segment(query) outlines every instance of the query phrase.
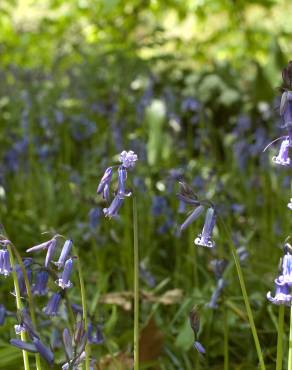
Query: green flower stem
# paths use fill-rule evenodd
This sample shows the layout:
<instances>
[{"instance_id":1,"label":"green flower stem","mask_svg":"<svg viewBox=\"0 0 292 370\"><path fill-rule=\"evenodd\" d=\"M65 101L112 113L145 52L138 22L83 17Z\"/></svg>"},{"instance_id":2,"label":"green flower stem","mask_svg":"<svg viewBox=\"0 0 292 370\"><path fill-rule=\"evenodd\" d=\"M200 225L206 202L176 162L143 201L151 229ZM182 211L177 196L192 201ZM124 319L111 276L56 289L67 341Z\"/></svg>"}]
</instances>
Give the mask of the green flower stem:
<instances>
[{"instance_id":1,"label":"green flower stem","mask_svg":"<svg viewBox=\"0 0 292 370\"><path fill-rule=\"evenodd\" d=\"M232 240L230 232L227 226L221 218L219 218L225 230L226 234L230 240L229 244L231 251L235 264L240 285L244 301L249 322L253 337L258 357L260 368L262 370L266 370L261 348L255 325L253 316L248 296L241 267L239 258L235 247ZM291 369L288 370L292 370L292 367Z\"/></svg>"},{"instance_id":2,"label":"green flower stem","mask_svg":"<svg viewBox=\"0 0 292 370\"><path fill-rule=\"evenodd\" d=\"M77 251L75 247L73 247L74 255L76 255L77 259L77 266L79 278L82 305L83 317L84 324L86 331L88 330L87 309L87 305L85 288L80 259L78 255ZM85 349L86 358L85 359L85 369L88 370L90 369L90 346L88 342L89 341L87 341Z\"/></svg>"},{"instance_id":3,"label":"green flower stem","mask_svg":"<svg viewBox=\"0 0 292 370\"><path fill-rule=\"evenodd\" d=\"M288 370L292 370L292 307L291 305L290 312L290 326L289 341L289 345L288 362Z\"/></svg>"},{"instance_id":4,"label":"green flower stem","mask_svg":"<svg viewBox=\"0 0 292 370\"><path fill-rule=\"evenodd\" d=\"M14 254L20 267L21 268L25 283L27 294L29 309L30 314L33 326L36 330L36 320L34 308L33 297L29 281L26 270L21 257L15 245L10 242L11 250L10 248L11 253L13 251ZM36 368L37 370L41 370L41 362L39 353L36 353L35 356Z\"/></svg>"},{"instance_id":5,"label":"green flower stem","mask_svg":"<svg viewBox=\"0 0 292 370\"><path fill-rule=\"evenodd\" d=\"M277 353L276 366L276 370L282 370L283 352L283 344L284 324L284 319L285 307L284 305L280 305L279 307L278 324L278 328L277 347Z\"/></svg>"},{"instance_id":6,"label":"green flower stem","mask_svg":"<svg viewBox=\"0 0 292 370\"><path fill-rule=\"evenodd\" d=\"M139 256L138 235L138 224L137 205L136 198L134 194L133 199L133 232L134 264L134 370L139 370Z\"/></svg>"},{"instance_id":7,"label":"green flower stem","mask_svg":"<svg viewBox=\"0 0 292 370\"><path fill-rule=\"evenodd\" d=\"M9 253L11 266L12 266L12 273L14 284L16 303L17 310L22 310L23 308L20 292L18 280L17 275L15 269L15 263L10 244L7 247ZM28 355L27 351L23 350L22 352L23 354L24 370L30 370ZM26 334L25 332L21 331L21 340L26 342L27 341Z\"/></svg>"},{"instance_id":8,"label":"green flower stem","mask_svg":"<svg viewBox=\"0 0 292 370\"><path fill-rule=\"evenodd\" d=\"M223 308L224 326L224 370L229 370L229 330L227 316L227 308L224 301Z\"/></svg>"}]
</instances>

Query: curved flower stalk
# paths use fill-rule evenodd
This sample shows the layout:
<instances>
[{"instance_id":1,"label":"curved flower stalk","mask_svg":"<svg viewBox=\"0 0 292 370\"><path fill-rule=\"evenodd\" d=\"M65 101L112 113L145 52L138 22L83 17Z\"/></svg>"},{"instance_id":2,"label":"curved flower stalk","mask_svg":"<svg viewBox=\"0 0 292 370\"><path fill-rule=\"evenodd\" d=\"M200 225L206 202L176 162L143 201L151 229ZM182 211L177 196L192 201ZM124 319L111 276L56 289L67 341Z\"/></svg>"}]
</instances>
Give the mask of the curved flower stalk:
<instances>
[{"instance_id":1,"label":"curved flower stalk","mask_svg":"<svg viewBox=\"0 0 292 370\"><path fill-rule=\"evenodd\" d=\"M202 231L199 235L195 238L194 243L199 246L203 246L209 248L215 247L215 241L212 240L212 235L216 222L216 213L214 205L210 202L206 200L199 200L197 196L188 185L184 182L180 182L181 189L179 194L177 194L179 200L194 207L194 209L180 227L180 231L184 230L202 214L205 208L208 208L205 216L205 220Z\"/></svg>"},{"instance_id":2,"label":"curved flower stalk","mask_svg":"<svg viewBox=\"0 0 292 370\"><path fill-rule=\"evenodd\" d=\"M108 207L103 209L104 215L107 217L112 218L117 216L120 209L123 204L125 197L130 197L132 192L126 191L126 183L128 171L134 168L135 164L138 159L137 155L132 151L122 151L119 157L121 164L118 168L118 188L115 196ZM111 166L106 169L102 178L97 188L97 194L102 194L103 199L105 199L108 203L110 200L110 187L115 166Z\"/></svg>"}]
</instances>

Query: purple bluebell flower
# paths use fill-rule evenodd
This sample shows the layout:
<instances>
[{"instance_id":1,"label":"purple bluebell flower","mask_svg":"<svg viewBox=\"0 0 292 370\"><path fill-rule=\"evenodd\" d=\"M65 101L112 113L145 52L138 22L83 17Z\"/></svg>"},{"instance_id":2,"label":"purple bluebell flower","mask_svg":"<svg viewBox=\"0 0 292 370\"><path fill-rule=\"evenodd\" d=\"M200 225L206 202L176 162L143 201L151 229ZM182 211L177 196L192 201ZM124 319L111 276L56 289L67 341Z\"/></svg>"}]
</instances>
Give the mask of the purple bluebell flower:
<instances>
[{"instance_id":1,"label":"purple bluebell flower","mask_svg":"<svg viewBox=\"0 0 292 370\"><path fill-rule=\"evenodd\" d=\"M200 216L204 209L205 208L201 205L200 205L194 209L184 222L180 227L180 230L183 231L185 229L194 221Z\"/></svg>"},{"instance_id":2,"label":"purple bluebell flower","mask_svg":"<svg viewBox=\"0 0 292 370\"><path fill-rule=\"evenodd\" d=\"M118 212L122 205L124 201L124 197L122 198L118 195L117 194L108 208L104 208L103 211L105 216L110 218L115 217L118 215Z\"/></svg>"},{"instance_id":3,"label":"purple bluebell flower","mask_svg":"<svg viewBox=\"0 0 292 370\"><path fill-rule=\"evenodd\" d=\"M127 169L131 169L135 166L135 162L138 160L138 156L131 150L129 151L122 151L120 155L119 160L122 164L122 166L126 168Z\"/></svg>"},{"instance_id":4,"label":"purple bluebell flower","mask_svg":"<svg viewBox=\"0 0 292 370\"><path fill-rule=\"evenodd\" d=\"M54 362L54 355L50 348L46 347L41 341L39 338L35 337L33 338L33 342L38 352L41 356L44 360L45 359L48 364L52 365Z\"/></svg>"},{"instance_id":5,"label":"purple bluebell flower","mask_svg":"<svg viewBox=\"0 0 292 370\"><path fill-rule=\"evenodd\" d=\"M109 188L112 178L113 171L113 167L108 167L105 171L105 172L98 186L97 190L97 194L103 194L103 199L104 199L108 201L109 199Z\"/></svg>"},{"instance_id":6,"label":"purple bluebell flower","mask_svg":"<svg viewBox=\"0 0 292 370\"><path fill-rule=\"evenodd\" d=\"M22 350L24 350L33 353L37 353L38 351L35 345L31 343L22 341L23 340L15 339L11 339L10 342L10 344Z\"/></svg>"},{"instance_id":7,"label":"purple bluebell flower","mask_svg":"<svg viewBox=\"0 0 292 370\"><path fill-rule=\"evenodd\" d=\"M53 238L45 242L34 246L26 250L27 253L34 252L41 250L47 250L52 243L56 238L58 236L54 236Z\"/></svg>"},{"instance_id":8,"label":"purple bluebell flower","mask_svg":"<svg viewBox=\"0 0 292 370\"><path fill-rule=\"evenodd\" d=\"M57 262L55 262L55 264L58 268L59 269L64 266L66 260L71 250L73 244L72 240L66 240L62 248L60 256Z\"/></svg>"},{"instance_id":9,"label":"purple bluebell flower","mask_svg":"<svg viewBox=\"0 0 292 370\"><path fill-rule=\"evenodd\" d=\"M27 294L27 290L26 288L24 276L21 268L20 265L16 265L15 268L16 273L17 275L20 293L23 296ZM29 283L33 282L32 281L32 270L30 266L32 262L32 259L30 258L25 258L23 261L24 266L25 268Z\"/></svg>"},{"instance_id":10,"label":"purple bluebell flower","mask_svg":"<svg viewBox=\"0 0 292 370\"><path fill-rule=\"evenodd\" d=\"M119 166L118 171L118 196L123 197L132 195L131 194L131 192L126 192L125 185L127 177L127 171L125 167L121 166Z\"/></svg>"},{"instance_id":11,"label":"purple bluebell flower","mask_svg":"<svg viewBox=\"0 0 292 370\"><path fill-rule=\"evenodd\" d=\"M199 341L195 341L193 345L193 349L194 348L201 354L205 354L206 352L205 348L203 346Z\"/></svg>"},{"instance_id":12,"label":"purple bluebell flower","mask_svg":"<svg viewBox=\"0 0 292 370\"><path fill-rule=\"evenodd\" d=\"M84 350L78 357L66 363L62 366L62 370L68 370L72 368L72 363L74 363L74 369L76 368L77 370L77 366L81 364L85 359L86 355Z\"/></svg>"},{"instance_id":13,"label":"purple bluebell flower","mask_svg":"<svg viewBox=\"0 0 292 370\"><path fill-rule=\"evenodd\" d=\"M43 312L49 316L56 316L58 312L59 307L61 300L61 296L60 292L58 293L53 293L49 300L46 307L43 310Z\"/></svg>"},{"instance_id":14,"label":"purple bluebell flower","mask_svg":"<svg viewBox=\"0 0 292 370\"><path fill-rule=\"evenodd\" d=\"M276 305L285 305L290 306L291 304L292 297L289 291L289 285L284 282L284 278L282 275L275 279L276 290L275 295L273 298L270 291L267 294L267 299Z\"/></svg>"},{"instance_id":15,"label":"purple bluebell flower","mask_svg":"<svg viewBox=\"0 0 292 370\"><path fill-rule=\"evenodd\" d=\"M282 141L281 146L278 155L273 157L272 160L274 163L285 166L289 166L290 165L289 150L290 145L289 138L286 138Z\"/></svg>"},{"instance_id":16,"label":"purple bluebell flower","mask_svg":"<svg viewBox=\"0 0 292 370\"><path fill-rule=\"evenodd\" d=\"M203 246L211 248L215 247L215 242L211 239L213 230L216 222L216 216L214 208L210 207L207 211L206 218L205 216L205 221L202 232L198 236L195 240L194 242L196 245Z\"/></svg>"},{"instance_id":17,"label":"purple bluebell flower","mask_svg":"<svg viewBox=\"0 0 292 370\"><path fill-rule=\"evenodd\" d=\"M89 212L89 224L91 229L96 229L96 228L99 224L100 223L100 219L103 213L101 209L102 208L91 208L91 210Z\"/></svg>"},{"instance_id":18,"label":"purple bluebell flower","mask_svg":"<svg viewBox=\"0 0 292 370\"><path fill-rule=\"evenodd\" d=\"M48 267L50 262L51 262L52 259L56 248L57 243L57 239L55 238L53 238L52 241L48 247L46 256L45 261L45 267Z\"/></svg>"},{"instance_id":19,"label":"purple bluebell flower","mask_svg":"<svg viewBox=\"0 0 292 370\"><path fill-rule=\"evenodd\" d=\"M207 304L207 307L214 309L218 308L218 304L217 303L220 296L223 290L226 285L225 279L221 278L217 281L217 285L216 288L213 293L210 300Z\"/></svg>"},{"instance_id":20,"label":"purple bluebell flower","mask_svg":"<svg viewBox=\"0 0 292 370\"><path fill-rule=\"evenodd\" d=\"M55 282L63 289L67 289L71 287L72 285L71 281L70 280L70 276L72 272L73 264L73 259L71 258L69 258L65 263L63 272L60 279L59 279Z\"/></svg>"},{"instance_id":21,"label":"purple bluebell flower","mask_svg":"<svg viewBox=\"0 0 292 370\"><path fill-rule=\"evenodd\" d=\"M283 117L284 125L285 128L291 128L292 126L292 91L285 91L282 95L281 99L280 110L280 115Z\"/></svg>"},{"instance_id":22,"label":"purple bluebell flower","mask_svg":"<svg viewBox=\"0 0 292 370\"><path fill-rule=\"evenodd\" d=\"M281 281L289 286L292 286L292 256L289 252L285 254L282 260L282 273L283 281Z\"/></svg>"},{"instance_id":23,"label":"purple bluebell flower","mask_svg":"<svg viewBox=\"0 0 292 370\"><path fill-rule=\"evenodd\" d=\"M6 309L4 305L2 304L0 304L0 326L2 326L4 324L6 316Z\"/></svg>"},{"instance_id":24,"label":"purple bluebell flower","mask_svg":"<svg viewBox=\"0 0 292 370\"><path fill-rule=\"evenodd\" d=\"M98 324L94 326L92 323L89 323L88 326L88 342L91 344L102 344L104 341L104 337L102 331L102 325Z\"/></svg>"},{"instance_id":25,"label":"purple bluebell flower","mask_svg":"<svg viewBox=\"0 0 292 370\"><path fill-rule=\"evenodd\" d=\"M36 281L34 285L32 287L32 292L33 294L38 296L42 296L46 295L48 291L47 286L49 278L49 275L47 271L43 270L39 270L36 275Z\"/></svg>"},{"instance_id":26,"label":"purple bluebell flower","mask_svg":"<svg viewBox=\"0 0 292 370\"><path fill-rule=\"evenodd\" d=\"M66 353L68 359L72 359L73 357L73 351L72 338L70 333L68 329L66 327L63 331L63 340L64 346Z\"/></svg>"},{"instance_id":27,"label":"purple bluebell flower","mask_svg":"<svg viewBox=\"0 0 292 370\"><path fill-rule=\"evenodd\" d=\"M12 269L11 270L10 258L8 250L5 248L0 250L0 274L4 275L6 277L9 275Z\"/></svg>"}]
</instances>

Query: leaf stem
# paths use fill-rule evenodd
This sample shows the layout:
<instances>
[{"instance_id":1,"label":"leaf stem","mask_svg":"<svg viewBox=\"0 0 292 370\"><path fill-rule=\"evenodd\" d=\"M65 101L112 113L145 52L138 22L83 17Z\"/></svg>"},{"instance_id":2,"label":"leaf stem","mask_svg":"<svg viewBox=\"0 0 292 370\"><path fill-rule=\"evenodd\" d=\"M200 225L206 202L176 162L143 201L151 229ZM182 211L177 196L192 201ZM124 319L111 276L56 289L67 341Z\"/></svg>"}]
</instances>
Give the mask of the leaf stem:
<instances>
[{"instance_id":1,"label":"leaf stem","mask_svg":"<svg viewBox=\"0 0 292 370\"><path fill-rule=\"evenodd\" d=\"M11 266L12 266L12 273L14 285L16 301L16 305L18 311L23 309L23 305L21 299L20 291L19 286L17 275L15 269L15 263L10 243L7 247L7 249L9 253ZM28 355L27 351L23 350L22 352L23 354L24 370L30 370ZM27 332L21 331L21 340L25 342L27 341L27 337L26 333Z\"/></svg>"},{"instance_id":2,"label":"leaf stem","mask_svg":"<svg viewBox=\"0 0 292 370\"><path fill-rule=\"evenodd\" d=\"M134 259L134 370L139 370L139 255L138 234L138 224L137 205L136 198L134 194L133 199L133 237Z\"/></svg>"},{"instance_id":3,"label":"leaf stem","mask_svg":"<svg viewBox=\"0 0 292 370\"><path fill-rule=\"evenodd\" d=\"M285 307L284 305L280 305L279 307L278 324L278 328L277 347L277 353L276 366L276 370L282 370L283 352L283 344L284 324L284 319Z\"/></svg>"},{"instance_id":4,"label":"leaf stem","mask_svg":"<svg viewBox=\"0 0 292 370\"><path fill-rule=\"evenodd\" d=\"M266 370L266 369L261 348L257 332L255 325L253 316L248 296L242 270L240 265L240 261L229 230L227 226L220 216L219 219L220 220L230 241L229 245L231 250L231 251L235 264L240 285L242 293L249 322L253 337L258 357L260 368L262 370ZM292 367L291 369L288 370L292 370Z\"/></svg>"}]
</instances>

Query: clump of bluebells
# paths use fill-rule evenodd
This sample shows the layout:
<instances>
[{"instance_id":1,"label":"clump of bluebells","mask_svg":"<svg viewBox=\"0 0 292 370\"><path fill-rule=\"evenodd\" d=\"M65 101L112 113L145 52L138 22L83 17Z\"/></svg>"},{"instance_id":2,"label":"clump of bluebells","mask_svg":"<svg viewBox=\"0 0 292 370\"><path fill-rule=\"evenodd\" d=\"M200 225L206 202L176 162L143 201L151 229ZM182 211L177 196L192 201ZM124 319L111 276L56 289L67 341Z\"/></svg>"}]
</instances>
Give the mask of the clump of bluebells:
<instances>
[{"instance_id":1,"label":"clump of bluebells","mask_svg":"<svg viewBox=\"0 0 292 370\"><path fill-rule=\"evenodd\" d=\"M137 155L131 150L129 151L122 151L119 157L119 161L121 162L121 165L108 167L105 171L103 176L97 188L97 194L102 194L103 199L109 203L110 203L109 207L103 209L104 215L109 218L116 217L123 203L125 198L131 196L132 193L126 189L126 183L128 171L134 168L135 164L138 159ZM118 188L112 201L110 195L110 187L114 170L117 166L118 178Z\"/></svg>"},{"instance_id":2,"label":"clump of bluebells","mask_svg":"<svg viewBox=\"0 0 292 370\"><path fill-rule=\"evenodd\" d=\"M45 253L43 262L41 263L31 257L22 259L22 264L11 265L11 254L17 248L7 239L0 239L0 273L6 277L15 271L23 307L14 314L6 310L4 305L0 305L0 325L3 325L6 316L12 316L18 320L14 326L16 336L26 332L27 341L13 337L10 341L12 346L31 353L38 353L51 367L55 362L54 350L61 345L54 345L56 337L55 332L61 330L63 320L69 321L69 313L75 315L76 324L73 338L67 327L59 333L63 338L63 349L67 361L63 364L62 369L76 369L85 359L85 347L87 343L100 344L104 341L101 325L94 326L90 321L86 329L80 317L80 310L73 310L74 303L71 304L67 291L73 287L71 279L74 268L74 261L76 257L72 255L73 241L69 239L62 242L62 236L57 234L47 241L27 249L27 253L35 255ZM51 345L46 344L40 333L47 325L44 316L55 317L55 321L49 321L51 334ZM34 296L34 311L39 313L37 320L33 324L29 302ZM58 290L49 289L50 279ZM39 307L44 300L46 300L45 307ZM60 310L62 301L64 301L64 309ZM58 253L57 261L53 260ZM27 281L30 287L28 292ZM36 310L37 306L42 310ZM95 360L91 359L91 363Z\"/></svg>"}]
</instances>

